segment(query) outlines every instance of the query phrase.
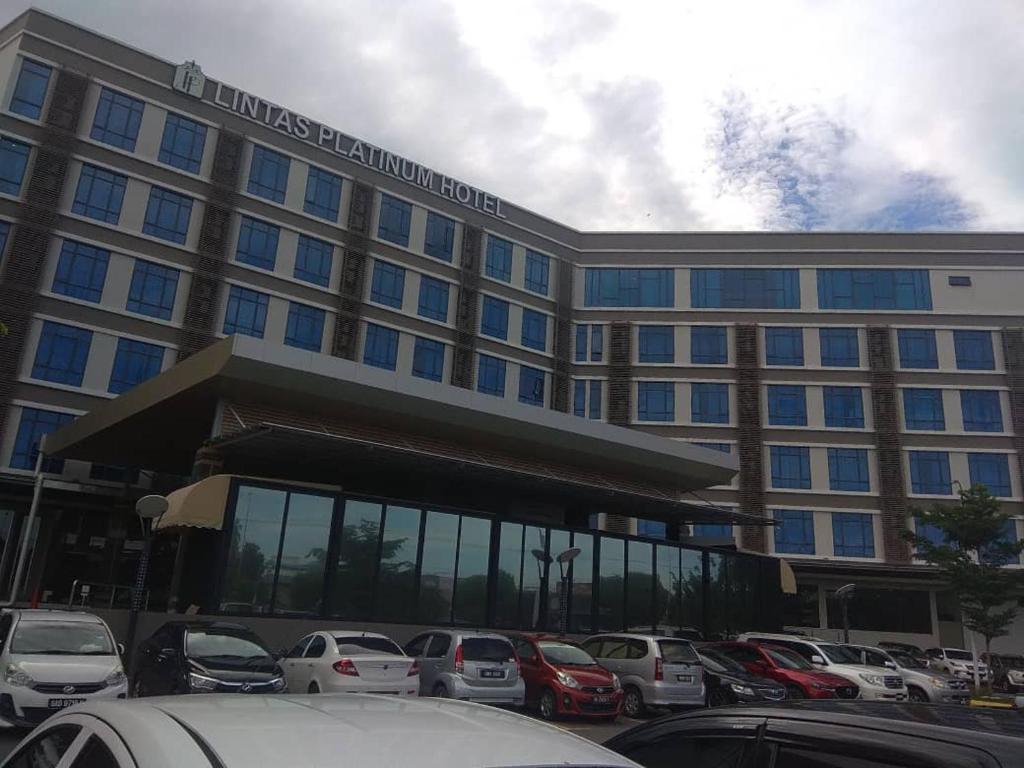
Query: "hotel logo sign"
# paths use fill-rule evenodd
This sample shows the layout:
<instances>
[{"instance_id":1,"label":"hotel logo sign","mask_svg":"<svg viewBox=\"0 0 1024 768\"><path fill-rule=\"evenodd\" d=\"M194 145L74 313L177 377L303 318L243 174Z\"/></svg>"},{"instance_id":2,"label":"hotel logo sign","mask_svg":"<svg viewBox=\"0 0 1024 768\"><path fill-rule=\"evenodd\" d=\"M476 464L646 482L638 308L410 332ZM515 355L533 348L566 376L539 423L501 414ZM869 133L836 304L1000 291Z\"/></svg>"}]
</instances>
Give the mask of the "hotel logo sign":
<instances>
[{"instance_id":1,"label":"hotel logo sign","mask_svg":"<svg viewBox=\"0 0 1024 768\"><path fill-rule=\"evenodd\" d=\"M173 81L173 88L196 98L202 98L206 79L200 67L193 61L188 61L177 66Z\"/></svg>"}]
</instances>

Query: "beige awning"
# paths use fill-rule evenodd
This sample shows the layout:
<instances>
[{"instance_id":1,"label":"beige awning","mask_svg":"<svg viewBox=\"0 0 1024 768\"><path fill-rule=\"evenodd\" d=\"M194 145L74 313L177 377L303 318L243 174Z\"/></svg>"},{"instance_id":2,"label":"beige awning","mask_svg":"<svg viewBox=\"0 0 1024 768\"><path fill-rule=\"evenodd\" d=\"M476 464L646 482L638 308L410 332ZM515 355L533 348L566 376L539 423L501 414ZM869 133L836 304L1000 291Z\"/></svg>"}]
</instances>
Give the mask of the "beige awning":
<instances>
[{"instance_id":1,"label":"beige awning","mask_svg":"<svg viewBox=\"0 0 1024 768\"><path fill-rule=\"evenodd\" d=\"M797 594L797 585L795 573L789 563L785 559L779 558L780 576L780 583L783 594L793 595Z\"/></svg>"},{"instance_id":2,"label":"beige awning","mask_svg":"<svg viewBox=\"0 0 1024 768\"><path fill-rule=\"evenodd\" d=\"M167 496L168 509L159 519L154 527L160 529L187 527L221 530L233 475L215 475L172 492Z\"/></svg>"}]
</instances>

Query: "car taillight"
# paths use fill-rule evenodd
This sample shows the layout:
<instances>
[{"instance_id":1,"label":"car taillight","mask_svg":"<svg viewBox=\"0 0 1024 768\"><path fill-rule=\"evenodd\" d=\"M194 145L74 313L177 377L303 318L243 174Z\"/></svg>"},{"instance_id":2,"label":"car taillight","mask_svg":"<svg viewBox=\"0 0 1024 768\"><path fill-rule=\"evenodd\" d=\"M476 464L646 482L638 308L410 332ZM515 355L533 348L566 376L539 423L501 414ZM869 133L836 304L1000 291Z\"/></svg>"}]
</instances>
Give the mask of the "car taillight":
<instances>
[{"instance_id":1,"label":"car taillight","mask_svg":"<svg viewBox=\"0 0 1024 768\"><path fill-rule=\"evenodd\" d=\"M456 673L461 674L464 672L463 647L460 643L456 648L455 657L455 662L454 667Z\"/></svg>"},{"instance_id":2,"label":"car taillight","mask_svg":"<svg viewBox=\"0 0 1024 768\"><path fill-rule=\"evenodd\" d=\"M664 677L663 660L660 658L656 658L655 663L655 681L663 681Z\"/></svg>"},{"instance_id":3,"label":"car taillight","mask_svg":"<svg viewBox=\"0 0 1024 768\"><path fill-rule=\"evenodd\" d=\"M340 674L350 676L360 676L353 661L351 659L343 658L333 664L332 666L335 671Z\"/></svg>"},{"instance_id":4,"label":"car taillight","mask_svg":"<svg viewBox=\"0 0 1024 768\"><path fill-rule=\"evenodd\" d=\"M418 675L420 671L420 666L418 661L414 660L413 663L409 669L407 676L411 676Z\"/></svg>"}]
</instances>

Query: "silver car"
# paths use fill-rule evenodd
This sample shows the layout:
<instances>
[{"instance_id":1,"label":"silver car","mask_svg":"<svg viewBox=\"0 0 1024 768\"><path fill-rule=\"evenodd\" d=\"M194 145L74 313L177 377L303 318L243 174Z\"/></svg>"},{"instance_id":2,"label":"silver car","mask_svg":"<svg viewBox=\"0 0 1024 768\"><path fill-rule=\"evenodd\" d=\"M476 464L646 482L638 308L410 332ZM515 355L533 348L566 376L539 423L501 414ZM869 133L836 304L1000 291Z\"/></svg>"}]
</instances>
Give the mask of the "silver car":
<instances>
[{"instance_id":1,"label":"silver car","mask_svg":"<svg viewBox=\"0 0 1024 768\"><path fill-rule=\"evenodd\" d=\"M522 706L525 701L525 685L520 674L518 660L510 641L502 635L468 630L443 630L439 629L420 634L404 647L405 654L418 660L420 671L420 695L426 695L499 705Z\"/></svg>"},{"instance_id":2,"label":"silver car","mask_svg":"<svg viewBox=\"0 0 1024 768\"><path fill-rule=\"evenodd\" d=\"M969 704L970 696L968 682L929 668L927 664L907 653L867 646L847 645L845 647L858 654L864 664L876 667L883 667L894 670L900 674L906 684L908 697L911 702Z\"/></svg>"},{"instance_id":3,"label":"silver car","mask_svg":"<svg viewBox=\"0 0 1024 768\"><path fill-rule=\"evenodd\" d=\"M582 647L604 667L618 675L624 692L623 715L637 718L648 707L686 707L705 706L704 670L698 655L689 641L679 639L637 634L616 633L593 636L582 643Z\"/></svg>"}]
</instances>

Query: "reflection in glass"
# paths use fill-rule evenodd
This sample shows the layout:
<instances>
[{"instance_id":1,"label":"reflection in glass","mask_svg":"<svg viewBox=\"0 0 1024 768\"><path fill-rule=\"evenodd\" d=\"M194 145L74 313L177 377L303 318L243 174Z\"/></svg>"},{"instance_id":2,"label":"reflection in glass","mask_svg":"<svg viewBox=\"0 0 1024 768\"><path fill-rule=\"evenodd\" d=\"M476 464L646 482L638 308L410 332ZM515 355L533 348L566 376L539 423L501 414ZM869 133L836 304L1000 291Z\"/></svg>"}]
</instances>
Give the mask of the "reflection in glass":
<instances>
[{"instance_id":1,"label":"reflection in glass","mask_svg":"<svg viewBox=\"0 0 1024 768\"><path fill-rule=\"evenodd\" d=\"M571 574L570 631L584 633L593 632L592 617L593 577L593 556L594 538L591 534L574 533L572 546L581 549L580 553L572 562Z\"/></svg>"},{"instance_id":2,"label":"reflection in glass","mask_svg":"<svg viewBox=\"0 0 1024 768\"><path fill-rule=\"evenodd\" d=\"M326 546L329 539L334 503L333 497L292 492L289 497L284 539L281 552L277 584L274 601L274 612L292 614L320 613L322 608L324 576L326 560Z\"/></svg>"},{"instance_id":3,"label":"reflection in glass","mask_svg":"<svg viewBox=\"0 0 1024 768\"><path fill-rule=\"evenodd\" d=\"M413 615L415 603L415 571L420 524L420 510L390 505L386 507L374 615L380 620L406 620Z\"/></svg>"},{"instance_id":4,"label":"reflection in glass","mask_svg":"<svg viewBox=\"0 0 1024 768\"><path fill-rule=\"evenodd\" d=\"M713 552L709 554L708 612L707 610L709 639L724 639L727 635L729 590L727 560L723 553Z\"/></svg>"},{"instance_id":5,"label":"reflection in glass","mask_svg":"<svg viewBox=\"0 0 1024 768\"><path fill-rule=\"evenodd\" d=\"M243 485L238 488L231 539L226 568L221 610L242 613L261 613L269 610L275 568L287 494L285 492Z\"/></svg>"},{"instance_id":6,"label":"reflection in glass","mask_svg":"<svg viewBox=\"0 0 1024 768\"><path fill-rule=\"evenodd\" d=\"M486 615L488 592L488 571L490 547L491 522L485 519L463 516L459 541L458 570L454 606L454 622L459 623L481 625L486 622Z\"/></svg>"},{"instance_id":7,"label":"reflection in glass","mask_svg":"<svg viewBox=\"0 0 1024 768\"><path fill-rule=\"evenodd\" d=\"M559 554L570 548L570 535L568 531L556 529L552 529L549 534L549 580L547 592L547 607L546 626L548 630L556 631L560 630L560 596L562 587L561 582L561 571L556 560Z\"/></svg>"},{"instance_id":8,"label":"reflection in glass","mask_svg":"<svg viewBox=\"0 0 1024 768\"><path fill-rule=\"evenodd\" d=\"M624 577L625 573L625 541L617 538L602 537L600 549L598 607L598 618L599 630L623 630Z\"/></svg>"},{"instance_id":9,"label":"reflection in glass","mask_svg":"<svg viewBox=\"0 0 1024 768\"><path fill-rule=\"evenodd\" d=\"M458 538L459 516L428 510L424 536L418 607L418 620L428 623L450 623L455 570L455 558Z\"/></svg>"},{"instance_id":10,"label":"reflection in glass","mask_svg":"<svg viewBox=\"0 0 1024 768\"><path fill-rule=\"evenodd\" d=\"M495 625L499 627L517 627L519 612L519 594L523 561L523 524L503 522L501 526L499 544L495 612Z\"/></svg>"},{"instance_id":11,"label":"reflection in glass","mask_svg":"<svg viewBox=\"0 0 1024 768\"><path fill-rule=\"evenodd\" d=\"M704 569L702 551L680 548L681 564L680 594L681 600L681 622L683 627L701 629L704 625Z\"/></svg>"},{"instance_id":12,"label":"reflection in glass","mask_svg":"<svg viewBox=\"0 0 1024 768\"><path fill-rule=\"evenodd\" d=\"M656 564L654 594L654 618L659 628L670 630L680 629L683 625L681 619L681 592L682 588L680 572L680 548L660 544L656 549Z\"/></svg>"},{"instance_id":13,"label":"reflection in glass","mask_svg":"<svg viewBox=\"0 0 1024 768\"><path fill-rule=\"evenodd\" d=\"M652 597L653 544L631 540L628 545L628 575L627 579L626 624L628 630L649 631L653 628Z\"/></svg>"},{"instance_id":14,"label":"reflection in glass","mask_svg":"<svg viewBox=\"0 0 1024 768\"><path fill-rule=\"evenodd\" d=\"M525 529L522 581L522 593L520 605L520 628L540 629L542 590L543 582L546 576L547 529L528 525Z\"/></svg>"},{"instance_id":15,"label":"reflection in glass","mask_svg":"<svg viewBox=\"0 0 1024 768\"><path fill-rule=\"evenodd\" d=\"M348 618L367 618L370 614L374 580L376 572L382 505L358 500L346 500L345 509L336 565L335 578L332 586L331 615Z\"/></svg>"}]
</instances>

